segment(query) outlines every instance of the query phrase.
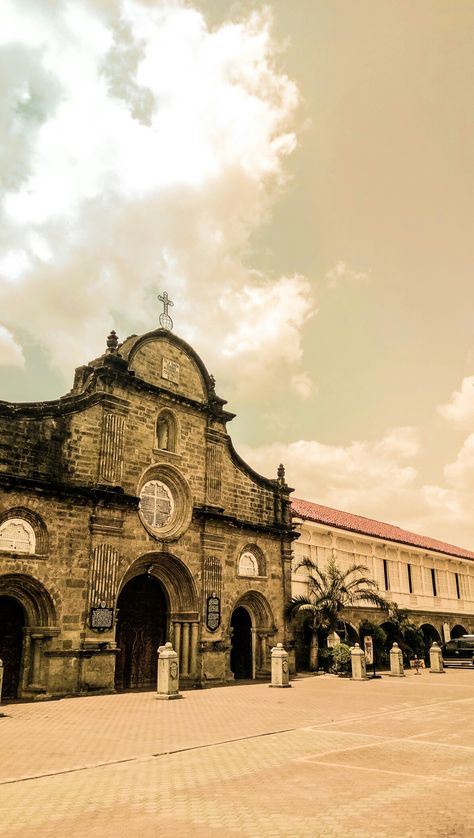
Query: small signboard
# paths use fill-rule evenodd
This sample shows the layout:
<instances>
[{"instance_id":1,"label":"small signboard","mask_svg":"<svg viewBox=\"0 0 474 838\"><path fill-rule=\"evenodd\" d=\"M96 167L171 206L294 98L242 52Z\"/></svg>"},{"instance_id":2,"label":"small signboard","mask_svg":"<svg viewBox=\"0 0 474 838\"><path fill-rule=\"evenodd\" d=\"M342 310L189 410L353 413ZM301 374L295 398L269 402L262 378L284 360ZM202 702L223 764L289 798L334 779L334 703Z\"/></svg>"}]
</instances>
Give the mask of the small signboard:
<instances>
[{"instance_id":1,"label":"small signboard","mask_svg":"<svg viewBox=\"0 0 474 838\"><path fill-rule=\"evenodd\" d=\"M367 664L373 664L374 660L373 655L373 638L367 634L364 638L364 650Z\"/></svg>"},{"instance_id":2,"label":"small signboard","mask_svg":"<svg viewBox=\"0 0 474 838\"><path fill-rule=\"evenodd\" d=\"M221 621L220 598L213 594L207 598L206 617L206 625L209 631L216 631L219 626Z\"/></svg>"},{"instance_id":3,"label":"small signboard","mask_svg":"<svg viewBox=\"0 0 474 838\"><path fill-rule=\"evenodd\" d=\"M162 378L170 381L176 384L179 384L179 379L180 367L178 363L163 356L162 361Z\"/></svg>"},{"instance_id":4,"label":"small signboard","mask_svg":"<svg viewBox=\"0 0 474 838\"><path fill-rule=\"evenodd\" d=\"M113 626L114 609L100 605L101 607L91 608L90 623L91 630L92 629L99 632L110 630Z\"/></svg>"}]
</instances>

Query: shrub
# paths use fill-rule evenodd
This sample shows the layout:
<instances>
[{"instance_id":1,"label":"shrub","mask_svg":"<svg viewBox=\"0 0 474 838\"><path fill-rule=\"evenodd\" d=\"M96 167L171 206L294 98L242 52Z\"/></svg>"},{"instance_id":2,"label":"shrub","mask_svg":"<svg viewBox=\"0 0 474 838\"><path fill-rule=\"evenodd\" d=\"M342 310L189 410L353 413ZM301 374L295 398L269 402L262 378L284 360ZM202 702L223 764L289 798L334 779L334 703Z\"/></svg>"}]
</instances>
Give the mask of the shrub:
<instances>
[{"instance_id":1,"label":"shrub","mask_svg":"<svg viewBox=\"0 0 474 838\"><path fill-rule=\"evenodd\" d=\"M334 648L320 647L318 659L320 668L324 669L325 672L330 672L333 662L333 658Z\"/></svg>"},{"instance_id":2,"label":"shrub","mask_svg":"<svg viewBox=\"0 0 474 838\"><path fill-rule=\"evenodd\" d=\"M345 674L350 672L351 668L351 653L350 648L347 644L341 643L333 647L333 655L332 670L337 674Z\"/></svg>"}]
</instances>

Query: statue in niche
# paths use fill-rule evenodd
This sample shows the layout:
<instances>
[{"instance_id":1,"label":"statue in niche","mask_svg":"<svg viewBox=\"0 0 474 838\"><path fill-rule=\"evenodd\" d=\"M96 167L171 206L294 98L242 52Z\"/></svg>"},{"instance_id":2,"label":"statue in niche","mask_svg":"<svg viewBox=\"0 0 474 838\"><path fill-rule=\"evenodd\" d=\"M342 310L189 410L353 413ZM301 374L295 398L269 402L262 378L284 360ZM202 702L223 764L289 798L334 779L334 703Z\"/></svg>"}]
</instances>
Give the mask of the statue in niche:
<instances>
[{"instance_id":1,"label":"statue in niche","mask_svg":"<svg viewBox=\"0 0 474 838\"><path fill-rule=\"evenodd\" d=\"M170 450L170 435L169 420L165 417L159 417L157 425L157 436L158 448L165 450Z\"/></svg>"}]
</instances>

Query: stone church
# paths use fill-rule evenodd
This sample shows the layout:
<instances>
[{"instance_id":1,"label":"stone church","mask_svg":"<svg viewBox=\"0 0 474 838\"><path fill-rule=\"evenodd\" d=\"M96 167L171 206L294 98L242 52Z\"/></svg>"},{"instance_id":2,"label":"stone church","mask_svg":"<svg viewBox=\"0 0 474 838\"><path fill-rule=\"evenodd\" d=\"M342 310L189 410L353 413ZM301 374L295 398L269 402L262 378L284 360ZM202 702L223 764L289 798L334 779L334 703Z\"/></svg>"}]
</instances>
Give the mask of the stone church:
<instances>
[{"instance_id":1,"label":"stone church","mask_svg":"<svg viewBox=\"0 0 474 838\"><path fill-rule=\"evenodd\" d=\"M181 684L185 686L225 683L235 678L255 678L269 673L271 646L287 641L283 609L291 593L291 542L295 536L291 525L290 494L281 466L274 480L256 474L237 454L226 429L233 416L215 390L215 382L194 350L172 332L166 301L159 328L141 336L133 335L120 344L112 331L104 355L77 369L72 390L57 401L15 404L0 401L0 657L4 663L4 696L30 698L156 686L157 648L169 639L179 655Z\"/></svg>"}]
</instances>

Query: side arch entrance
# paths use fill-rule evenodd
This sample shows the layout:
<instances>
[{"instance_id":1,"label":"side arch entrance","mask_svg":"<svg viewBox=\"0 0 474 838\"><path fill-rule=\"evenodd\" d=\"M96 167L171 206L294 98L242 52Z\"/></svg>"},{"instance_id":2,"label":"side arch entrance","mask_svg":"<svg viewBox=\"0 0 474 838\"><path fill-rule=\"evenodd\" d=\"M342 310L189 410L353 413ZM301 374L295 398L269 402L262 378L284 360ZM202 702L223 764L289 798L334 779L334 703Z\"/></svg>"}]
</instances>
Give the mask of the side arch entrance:
<instances>
[{"instance_id":1,"label":"side arch entrance","mask_svg":"<svg viewBox=\"0 0 474 838\"><path fill-rule=\"evenodd\" d=\"M48 668L44 653L50 645L51 639L59 634L59 628L56 624L56 609L51 595L39 580L25 574L10 573L0 576L0 657L4 664L3 696L10 699L33 696L47 691L48 683Z\"/></svg>"},{"instance_id":2,"label":"side arch entrance","mask_svg":"<svg viewBox=\"0 0 474 838\"><path fill-rule=\"evenodd\" d=\"M0 658L3 662L4 672L2 697L12 699L17 697L20 684L22 663L24 629L26 622L24 610L18 601L10 596L0 596Z\"/></svg>"},{"instance_id":3,"label":"side arch entrance","mask_svg":"<svg viewBox=\"0 0 474 838\"><path fill-rule=\"evenodd\" d=\"M120 593L117 603L118 613L116 640L119 651L117 658L115 677L115 689L139 689L156 688L157 678L157 648L166 642L168 606L162 585L152 575L140 574L127 582Z\"/></svg>"},{"instance_id":4,"label":"side arch entrance","mask_svg":"<svg viewBox=\"0 0 474 838\"><path fill-rule=\"evenodd\" d=\"M252 663L252 624L250 615L248 611L244 606L238 606L232 614L231 621L232 634L231 645L230 667L235 679L251 679L253 670Z\"/></svg>"},{"instance_id":5,"label":"side arch entrance","mask_svg":"<svg viewBox=\"0 0 474 838\"><path fill-rule=\"evenodd\" d=\"M256 591L249 591L235 603L230 620L231 647L230 654L230 669L236 680L267 676L270 671L270 640L276 632L272 613L269 603L261 593Z\"/></svg>"}]
</instances>

